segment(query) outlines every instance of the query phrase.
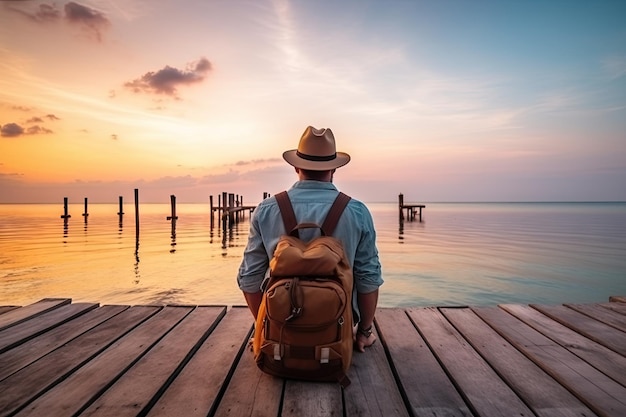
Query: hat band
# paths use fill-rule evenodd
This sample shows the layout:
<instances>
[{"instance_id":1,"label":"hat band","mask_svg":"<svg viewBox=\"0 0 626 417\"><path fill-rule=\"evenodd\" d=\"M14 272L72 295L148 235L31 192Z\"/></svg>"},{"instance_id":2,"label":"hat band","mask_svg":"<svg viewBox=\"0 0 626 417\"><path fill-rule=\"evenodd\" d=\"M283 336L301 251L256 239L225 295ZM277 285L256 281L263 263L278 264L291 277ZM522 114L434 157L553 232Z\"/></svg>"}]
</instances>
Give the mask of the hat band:
<instances>
[{"instance_id":1,"label":"hat band","mask_svg":"<svg viewBox=\"0 0 626 417\"><path fill-rule=\"evenodd\" d=\"M296 155L301 158L306 160L313 161L330 161L336 159L336 153L333 154L328 156L320 156L310 155L304 154L298 151L296 151Z\"/></svg>"}]
</instances>

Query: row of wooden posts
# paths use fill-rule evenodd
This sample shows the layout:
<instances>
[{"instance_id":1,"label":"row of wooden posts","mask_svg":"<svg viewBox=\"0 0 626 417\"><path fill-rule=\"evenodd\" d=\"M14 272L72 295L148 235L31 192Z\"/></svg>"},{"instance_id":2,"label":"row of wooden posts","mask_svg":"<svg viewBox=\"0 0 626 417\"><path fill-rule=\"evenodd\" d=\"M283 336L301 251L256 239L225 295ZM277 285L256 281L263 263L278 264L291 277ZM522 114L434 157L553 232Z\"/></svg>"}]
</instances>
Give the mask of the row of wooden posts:
<instances>
[{"instance_id":1,"label":"row of wooden posts","mask_svg":"<svg viewBox=\"0 0 626 417\"><path fill-rule=\"evenodd\" d=\"M217 205L214 205L214 199L212 195L209 197L211 221L211 227L214 227L214 213L216 212L221 219L224 226L228 224L232 225L238 223L243 218L246 211L251 213L256 206L245 206L243 203L243 196L231 193L223 192L218 197ZM422 223L422 211L426 206L422 204L405 204L403 194L399 194L398 202L399 212L399 221L403 222L405 218L404 212L406 211L406 220L413 221L417 217ZM175 222L178 218L176 211L176 195L170 195L171 209L171 215L165 219ZM138 229L139 224L139 190L134 188L135 223ZM64 213L61 217L66 223L70 217L68 206L68 197L64 197ZM84 197L84 211L82 215L87 223L88 211L88 198ZM123 197L119 195L119 210L117 214L120 216L120 221L124 214L123 209ZM269 193L264 192L263 199L269 197Z\"/></svg>"},{"instance_id":2,"label":"row of wooden posts","mask_svg":"<svg viewBox=\"0 0 626 417\"><path fill-rule=\"evenodd\" d=\"M217 205L214 205L214 199L212 195L209 197L211 221L211 228L214 224L214 213L216 212L221 219L223 224L228 224L232 225L239 222L244 217L245 211L252 212L256 206L243 206L243 197L232 193L223 192L218 198ZM165 219L175 222L178 218L176 210L176 195L170 195L171 211L171 215ZM134 189L135 224L138 229L139 224L139 189ZM69 213L69 201L68 197L64 197L64 214L60 216L67 223L71 216ZM123 197L119 195L119 210L117 214L121 219L124 214L123 209ZM84 197L84 211L82 215L87 223L88 211L88 198ZM269 193L265 192L263 198L269 197Z\"/></svg>"}]
</instances>

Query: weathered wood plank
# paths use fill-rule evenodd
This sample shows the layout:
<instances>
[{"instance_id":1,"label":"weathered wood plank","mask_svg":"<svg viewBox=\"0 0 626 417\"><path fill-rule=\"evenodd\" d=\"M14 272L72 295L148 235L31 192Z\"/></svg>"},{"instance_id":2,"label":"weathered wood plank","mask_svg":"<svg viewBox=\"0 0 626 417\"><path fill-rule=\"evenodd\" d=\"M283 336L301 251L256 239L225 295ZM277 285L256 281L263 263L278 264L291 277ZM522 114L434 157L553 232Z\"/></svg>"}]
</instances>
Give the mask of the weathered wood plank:
<instances>
[{"instance_id":1,"label":"weathered wood plank","mask_svg":"<svg viewBox=\"0 0 626 417\"><path fill-rule=\"evenodd\" d=\"M0 332L0 353L4 352L29 340L41 334L70 320L98 307L98 304L92 303L76 303L65 305L44 313L38 316L37 320L28 320L15 325Z\"/></svg>"},{"instance_id":2,"label":"weathered wood plank","mask_svg":"<svg viewBox=\"0 0 626 417\"><path fill-rule=\"evenodd\" d=\"M531 304L531 307L536 309L546 315L562 324L607 347L619 353L623 356L626 356L626 333L620 332L615 332L612 327L564 306L555 306Z\"/></svg>"},{"instance_id":3,"label":"weathered wood plank","mask_svg":"<svg viewBox=\"0 0 626 417\"><path fill-rule=\"evenodd\" d=\"M18 306L0 306L0 315L18 308L21 308Z\"/></svg>"},{"instance_id":4,"label":"weathered wood plank","mask_svg":"<svg viewBox=\"0 0 626 417\"><path fill-rule=\"evenodd\" d=\"M0 330L10 327L30 319L48 311L52 310L60 306L70 304L72 299L64 299L46 298L32 304L16 309L9 311L4 314L0 315Z\"/></svg>"},{"instance_id":5,"label":"weathered wood plank","mask_svg":"<svg viewBox=\"0 0 626 417\"><path fill-rule=\"evenodd\" d=\"M143 324L128 335L121 341L123 343L132 336L128 357L124 362L128 363L133 357L137 357L138 349L149 347L145 354L116 380L114 385L108 389L80 414L83 416L99 415L120 417L137 415L147 408L152 400L176 373L177 369L182 366L212 329L211 324L224 314L226 307L174 307L170 306ZM93 377L100 377L98 370L104 368L110 361L118 359L119 354L109 359L102 354L98 364L93 367ZM159 317L168 310L177 312L177 316L169 318ZM67 395L68 401L73 401L76 395ZM120 345L116 350L123 350ZM68 391L60 387L63 392Z\"/></svg>"},{"instance_id":6,"label":"weathered wood plank","mask_svg":"<svg viewBox=\"0 0 626 417\"><path fill-rule=\"evenodd\" d=\"M84 365L42 396L27 406L19 416L36 416L44 414L53 415L74 415L87 406L114 381L117 382L105 394L118 388L121 380L126 376L125 372L133 364L191 311L192 307L183 308L175 307L165 307L125 335L93 359ZM131 394L146 388L141 382L130 389ZM106 416L108 408L104 407L99 411ZM133 408L134 414L139 410ZM122 379L118 379L123 374Z\"/></svg>"},{"instance_id":7,"label":"weathered wood plank","mask_svg":"<svg viewBox=\"0 0 626 417\"><path fill-rule=\"evenodd\" d=\"M595 304L571 304L563 304L567 307L617 329L623 332L626 332L626 316L623 315L617 312L612 311Z\"/></svg>"},{"instance_id":8,"label":"weathered wood plank","mask_svg":"<svg viewBox=\"0 0 626 417\"><path fill-rule=\"evenodd\" d=\"M0 382L0 408L5 414L9 414L21 408L48 389L112 344L121 336L158 311L158 307L150 307L141 306L129 308L112 319L98 326L17 372Z\"/></svg>"},{"instance_id":9,"label":"weathered wood plank","mask_svg":"<svg viewBox=\"0 0 626 417\"><path fill-rule=\"evenodd\" d=\"M600 303L599 305L602 307L621 314L626 316L626 303L608 302L610 303Z\"/></svg>"},{"instance_id":10,"label":"weathered wood plank","mask_svg":"<svg viewBox=\"0 0 626 417\"><path fill-rule=\"evenodd\" d=\"M220 396L225 384L229 383L232 368L247 343L253 319L248 308L229 308L226 315L217 325L206 340L161 397L156 402L149 412L148 416L166 416L179 415L188 417L195 416L205 416L211 414Z\"/></svg>"},{"instance_id":11,"label":"weathered wood plank","mask_svg":"<svg viewBox=\"0 0 626 417\"><path fill-rule=\"evenodd\" d=\"M13 373L42 357L94 327L124 310L129 306L114 305L100 307L76 318L29 341L19 346L19 349L13 349L0 355L0 381Z\"/></svg>"},{"instance_id":12,"label":"weathered wood plank","mask_svg":"<svg viewBox=\"0 0 626 417\"><path fill-rule=\"evenodd\" d=\"M596 415L568 391L505 340L470 309L448 308L441 310L444 315L474 348L496 371L538 416L551 417L588 417ZM501 314L509 314L501 310L493 308Z\"/></svg>"},{"instance_id":13,"label":"weathered wood plank","mask_svg":"<svg viewBox=\"0 0 626 417\"><path fill-rule=\"evenodd\" d=\"M609 299L610 302L622 303L626 303L626 296L610 296Z\"/></svg>"},{"instance_id":14,"label":"weathered wood plank","mask_svg":"<svg viewBox=\"0 0 626 417\"><path fill-rule=\"evenodd\" d=\"M411 415L418 417L433 417L438 416L453 417L460 417L472 415L464 401L437 361L433 354L417 331L404 310L398 309L378 309L376 313L376 321L379 332L380 340L389 353L394 371L398 378L397 383L402 394L411 409Z\"/></svg>"},{"instance_id":15,"label":"weathered wood plank","mask_svg":"<svg viewBox=\"0 0 626 417\"><path fill-rule=\"evenodd\" d=\"M409 309L408 314L417 327L427 343L461 391L473 410L479 415L492 416L498 415L519 416L529 416L533 413L484 360L453 327L440 312L433 308L424 308L422 309Z\"/></svg>"},{"instance_id":16,"label":"weathered wood plank","mask_svg":"<svg viewBox=\"0 0 626 417\"><path fill-rule=\"evenodd\" d=\"M573 353L610 377L615 380L626 386L626 358L610 349L589 339L575 331L555 321L536 310L528 306L507 304L500 307L540 333ZM541 343L541 338L537 343Z\"/></svg>"},{"instance_id":17,"label":"weathered wood plank","mask_svg":"<svg viewBox=\"0 0 626 417\"><path fill-rule=\"evenodd\" d=\"M251 351L247 348L240 359L230 382L214 414L216 416L249 417L278 417L281 405L284 380L261 372L254 361Z\"/></svg>"},{"instance_id":18,"label":"weathered wood plank","mask_svg":"<svg viewBox=\"0 0 626 417\"><path fill-rule=\"evenodd\" d=\"M511 314L500 314L491 308L473 308L475 312L510 343L571 392L598 415L604 417L620 417L626 415L626 388L619 384L566 349L535 330L528 326L520 326L520 321Z\"/></svg>"},{"instance_id":19,"label":"weathered wood plank","mask_svg":"<svg viewBox=\"0 0 626 417\"><path fill-rule=\"evenodd\" d=\"M344 407L348 416L377 417L400 416L404 417L409 415L386 356L382 343L378 340L374 345L366 349L365 353L354 351L352 365L348 372L351 383L344 391Z\"/></svg>"},{"instance_id":20,"label":"weathered wood plank","mask_svg":"<svg viewBox=\"0 0 626 417\"><path fill-rule=\"evenodd\" d=\"M285 389L281 417L328 417L333 416L342 417L343 413L342 390L339 384L331 382L309 382L290 380L285 380Z\"/></svg>"}]
</instances>

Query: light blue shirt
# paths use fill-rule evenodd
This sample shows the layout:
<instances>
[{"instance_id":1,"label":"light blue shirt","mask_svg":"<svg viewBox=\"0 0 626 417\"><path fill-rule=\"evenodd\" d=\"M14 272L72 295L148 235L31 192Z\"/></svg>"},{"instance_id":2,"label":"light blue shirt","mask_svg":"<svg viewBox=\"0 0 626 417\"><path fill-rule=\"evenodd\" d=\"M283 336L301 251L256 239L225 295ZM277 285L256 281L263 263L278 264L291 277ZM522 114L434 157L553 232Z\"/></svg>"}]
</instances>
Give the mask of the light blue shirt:
<instances>
[{"instance_id":1,"label":"light blue shirt","mask_svg":"<svg viewBox=\"0 0 626 417\"><path fill-rule=\"evenodd\" d=\"M383 282L376 241L376 235L371 215L365 204L352 198L339 220L333 236L342 242L346 256L353 269L355 290L360 293L368 293L376 290ZM268 269L269 263L281 235L286 234L279 208L274 196L261 201L252 214L249 237L237 278L239 288L243 291L250 293L258 292ZM338 193L337 189L332 183L309 180L296 182L288 192L298 223L309 222L321 225ZM320 234L319 229L309 228L299 230L301 240L307 241Z\"/></svg>"}]
</instances>

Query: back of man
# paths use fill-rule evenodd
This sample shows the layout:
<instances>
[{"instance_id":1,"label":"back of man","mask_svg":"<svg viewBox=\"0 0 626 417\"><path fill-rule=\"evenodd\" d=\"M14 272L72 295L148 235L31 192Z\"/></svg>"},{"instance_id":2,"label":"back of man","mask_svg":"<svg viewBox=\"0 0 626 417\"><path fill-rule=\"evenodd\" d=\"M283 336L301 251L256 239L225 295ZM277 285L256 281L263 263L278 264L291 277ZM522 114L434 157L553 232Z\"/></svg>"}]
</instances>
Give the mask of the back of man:
<instances>
[{"instance_id":1,"label":"back of man","mask_svg":"<svg viewBox=\"0 0 626 417\"><path fill-rule=\"evenodd\" d=\"M289 198L293 207L297 222L310 222L321 225L338 193L337 189L332 182L335 169L346 164L350 158L347 154L336 152L334 138L330 129L320 130L308 127L302 136L298 149L285 152L283 156L287 162L294 166L299 179L288 192ZM352 300L355 312L355 321L362 324L355 334L359 351L375 342L375 338L371 332L371 327L377 302L378 288L382 283L381 269L376 246L376 236L372 219L367 207L358 200L352 199L340 218L333 236L342 242L346 256L353 270L355 293ZM249 238L237 279L252 313L256 317L261 299L260 288L268 270L270 260L280 237L290 231L285 231L276 198L272 197L262 201L252 214ZM311 229L300 230L300 238L305 241L310 240L319 234L319 230Z\"/></svg>"}]
</instances>

